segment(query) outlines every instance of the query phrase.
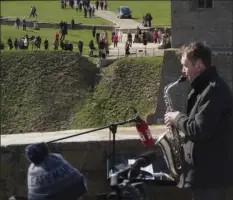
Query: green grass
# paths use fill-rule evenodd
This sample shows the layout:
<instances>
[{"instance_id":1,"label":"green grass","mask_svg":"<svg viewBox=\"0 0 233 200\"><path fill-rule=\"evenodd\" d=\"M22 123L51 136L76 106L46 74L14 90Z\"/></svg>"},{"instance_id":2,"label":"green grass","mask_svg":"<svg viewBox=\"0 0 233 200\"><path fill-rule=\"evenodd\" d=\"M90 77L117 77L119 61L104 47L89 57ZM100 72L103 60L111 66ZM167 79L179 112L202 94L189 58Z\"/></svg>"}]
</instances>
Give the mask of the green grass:
<instances>
[{"instance_id":1,"label":"green grass","mask_svg":"<svg viewBox=\"0 0 233 200\"><path fill-rule=\"evenodd\" d=\"M41 51L33 52L8 52L1 52L1 103L1 126L2 134L10 134L24 132L53 131L82 128L99 127L114 122L124 120L126 109L131 106L135 107L144 119L148 114L154 113L156 108L160 82L161 73L162 57L138 58L131 58L119 59L110 66L103 69L102 74L90 60L84 57L80 57L75 53L55 51L45 52ZM133 113L129 113L128 119L132 117Z\"/></svg>"},{"instance_id":2,"label":"green grass","mask_svg":"<svg viewBox=\"0 0 233 200\"><path fill-rule=\"evenodd\" d=\"M140 22L142 21L142 14L144 14L144 15L148 12L150 12L153 18L152 23L152 25L157 26L170 26L171 24L171 2L169 1L146 1L140 0L142 1L110 1L108 4L109 11L110 10L116 13L117 13L117 8L120 6L129 6L132 11L132 15L134 19Z\"/></svg>"},{"instance_id":3,"label":"green grass","mask_svg":"<svg viewBox=\"0 0 233 200\"><path fill-rule=\"evenodd\" d=\"M97 17L89 19L90 18L84 18L83 12L77 12L68 7L67 9L60 9L60 1L1 1L1 16L11 16L18 17L28 16L30 13L30 6L35 5L37 9L38 17L35 19L39 21L50 22L59 22L63 20L70 22L73 17L75 18L75 23L91 24L108 25L112 25L112 23L106 20ZM117 13L117 8L122 5L126 5L130 7L133 12L133 18L141 23L141 15L150 12L153 18L152 25L163 26L171 26L171 14L170 1L144 1L140 0L132 1L112 1L114 0L108 2L108 9L116 13ZM28 17L25 19L29 19ZM94 3L94 1L91 2Z\"/></svg>"},{"instance_id":4,"label":"green grass","mask_svg":"<svg viewBox=\"0 0 233 200\"><path fill-rule=\"evenodd\" d=\"M104 69L102 73L101 79L94 92L89 94L85 101L76 108L71 128L86 128L97 127L112 123L116 121L121 121L125 119L125 110L130 107L135 107L143 118L147 116L147 115L155 112L158 95L161 72L162 57L151 57L149 58L127 58L118 60L110 66ZM132 113L126 116L128 120L133 115Z\"/></svg>"},{"instance_id":5,"label":"green grass","mask_svg":"<svg viewBox=\"0 0 233 200\"><path fill-rule=\"evenodd\" d=\"M84 18L83 10L82 12L76 12L76 10L75 9L71 9L68 5L66 9L61 9L60 6L60 1L4 1L2 2L1 3L1 16L12 16L12 19L15 19L17 16L21 18L21 20L24 16L26 20L36 20L39 22L60 22L61 20L66 21L69 23L73 17L75 21L75 23L90 24L95 25L93 24L104 25L113 25L113 23L101 18L96 16L93 18ZM38 17L34 18L34 17L29 18L30 12L30 7L34 5L37 9L37 13Z\"/></svg>"},{"instance_id":6,"label":"green grass","mask_svg":"<svg viewBox=\"0 0 233 200\"><path fill-rule=\"evenodd\" d=\"M2 134L7 134L25 132L61 130L67 129L67 128L72 120L73 112L77 105L84 100L88 91L92 91L95 85L96 75L99 71L94 64L84 57L79 57L76 53L52 51L48 52L26 52L21 51L16 53L17 52L2 52L0 56L1 60L1 128Z\"/></svg>"},{"instance_id":7,"label":"green grass","mask_svg":"<svg viewBox=\"0 0 233 200\"><path fill-rule=\"evenodd\" d=\"M93 39L91 30L68 30L68 34L65 39L66 40L73 42L77 42L81 39L84 43L84 47L83 52L86 55L89 49L88 45L91 39ZM21 27L20 30L17 29L12 26L5 25L1 25L1 41L6 44L8 38L9 36L12 38L13 42L15 38L24 37L25 33L22 29ZM33 34L35 36L40 35L42 39L42 44L43 42L46 37L49 41L49 49L52 50L53 48L53 43L56 32L60 32L59 31L58 29L41 28L41 29L36 31L30 32L32 31L26 31L30 38ZM44 50L43 44L40 50ZM109 44L111 44L111 41L109 37ZM103 32L101 29L100 34L103 34ZM74 47L77 47L77 44L74 44ZM30 44L29 50L31 51L31 46ZM109 33L108 31L108 35L111 35L110 31ZM75 52L79 49L74 49ZM95 41L95 45L97 48L97 45Z\"/></svg>"}]
</instances>

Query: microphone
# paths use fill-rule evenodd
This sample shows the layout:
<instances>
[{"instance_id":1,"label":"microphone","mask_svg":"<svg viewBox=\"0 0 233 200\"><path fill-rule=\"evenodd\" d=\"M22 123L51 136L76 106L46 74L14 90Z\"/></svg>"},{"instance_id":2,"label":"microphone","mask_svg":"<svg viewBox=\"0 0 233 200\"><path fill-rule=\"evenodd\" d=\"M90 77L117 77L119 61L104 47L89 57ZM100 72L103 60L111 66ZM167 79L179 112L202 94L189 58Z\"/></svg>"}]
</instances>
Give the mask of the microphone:
<instances>
[{"instance_id":1,"label":"microphone","mask_svg":"<svg viewBox=\"0 0 233 200\"><path fill-rule=\"evenodd\" d=\"M154 151L148 151L148 152L141 154L138 159L137 158L135 162L132 166L132 168L137 168L146 167L151 164L156 160L156 152Z\"/></svg>"},{"instance_id":2,"label":"microphone","mask_svg":"<svg viewBox=\"0 0 233 200\"><path fill-rule=\"evenodd\" d=\"M154 140L152 136L151 132L147 123L142 119L138 116L137 115L135 119L136 123L136 129L144 146L149 147L153 145L154 145Z\"/></svg>"},{"instance_id":3,"label":"microphone","mask_svg":"<svg viewBox=\"0 0 233 200\"><path fill-rule=\"evenodd\" d=\"M126 168L115 173L116 174L120 176L124 176L131 170L136 169L134 170L138 170L142 167L146 167L151 164L156 160L156 155L155 151L150 151L146 152L142 154L138 157L134 163L134 164L127 166Z\"/></svg>"},{"instance_id":4,"label":"microphone","mask_svg":"<svg viewBox=\"0 0 233 200\"><path fill-rule=\"evenodd\" d=\"M121 177L126 177L124 176L132 177L137 176L139 174L140 170L141 167L145 167L149 165L155 161L156 159L156 155L155 151L149 151L147 152L142 154L138 157L133 165L129 166L127 166L124 170L117 172L112 175L111 175L110 179L110 183L111 187L117 186L118 182L118 178Z\"/></svg>"}]
</instances>

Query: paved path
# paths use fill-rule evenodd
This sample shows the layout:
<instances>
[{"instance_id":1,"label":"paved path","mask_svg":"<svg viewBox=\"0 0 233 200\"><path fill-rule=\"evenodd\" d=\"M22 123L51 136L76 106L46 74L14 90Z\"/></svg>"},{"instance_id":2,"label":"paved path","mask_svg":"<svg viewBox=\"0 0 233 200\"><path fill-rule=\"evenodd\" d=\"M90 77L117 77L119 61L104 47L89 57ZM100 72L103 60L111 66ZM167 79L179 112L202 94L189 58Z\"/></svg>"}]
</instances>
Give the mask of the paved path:
<instances>
[{"instance_id":1,"label":"paved path","mask_svg":"<svg viewBox=\"0 0 233 200\"><path fill-rule=\"evenodd\" d=\"M29 133L19 134L1 135L1 146L16 145L24 144L28 144L40 142L48 142L48 141L68 136L86 131L92 129L87 129L83 130L69 130L63 131L49 132L45 132ZM96 141L108 141L109 139L109 129L105 129L91 133L75 137L70 138L65 140L61 140L60 142L75 142ZM139 139L139 136L137 132L135 127L118 127L116 135L116 140L138 139ZM166 130L166 126L151 126L150 129L154 137L160 135Z\"/></svg>"},{"instance_id":2,"label":"paved path","mask_svg":"<svg viewBox=\"0 0 233 200\"><path fill-rule=\"evenodd\" d=\"M141 23L138 22L134 20L130 19L120 19L118 18L116 13L110 11L100 10L96 10L95 12L95 16L96 15L100 17L110 21L116 24L117 26L118 27L122 29L130 29L137 28L137 26L140 26L141 28Z\"/></svg>"}]
</instances>

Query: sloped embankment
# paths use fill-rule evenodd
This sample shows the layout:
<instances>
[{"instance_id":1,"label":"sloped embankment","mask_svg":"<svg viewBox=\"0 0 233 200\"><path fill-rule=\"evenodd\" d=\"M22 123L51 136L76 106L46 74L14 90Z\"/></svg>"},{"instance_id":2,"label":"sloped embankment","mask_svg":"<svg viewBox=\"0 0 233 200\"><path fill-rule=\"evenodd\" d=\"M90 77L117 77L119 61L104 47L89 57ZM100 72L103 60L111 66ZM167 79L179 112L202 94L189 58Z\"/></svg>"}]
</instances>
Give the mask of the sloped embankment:
<instances>
[{"instance_id":1,"label":"sloped embankment","mask_svg":"<svg viewBox=\"0 0 233 200\"><path fill-rule=\"evenodd\" d=\"M1 56L1 134L8 134L26 132L49 131L54 131L78 128L88 128L97 127L117 121L124 120L124 115L127 108L132 106L136 108L143 117L155 111L159 87L161 70L162 57L129 59L122 59L105 68L100 72L93 63L86 58L80 57L76 53L64 52L4 52Z\"/></svg>"},{"instance_id":2,"label":"sloped embankment","mask_svg":"<svg viewBox=\"0 0 233 200\"><path fill-rule=\"evenodd\" d=\"M74 119L72 123L72 128L77 128L96 127L108 124L114 122L124 120L125 116L125 112L128 107L135 107L139 112L141 116L146 117L147 115L155 112L156 105L159 90L161 70L162 57L152 57L150 58L128 58L119 60L106 68L102 73L101 80L93 93L89 93L89 97L83 102L83 104L76 109ZM132 113L127 117L128 118L132 117Z\"/></svg>"},{"instance_id":3,"label":"sloped embankment","mask_svg":"<svg viewBox=\"0 0 233 200\"><path fill-rule=\"evenodd\" d=\"M1 56L1 134L7 134L23 132L46 131L60 130L68 128L72 119L72 111L78 104L84 100L88 91L92 91L94 87L96 75L99 71L94 64L90 62L85 58L81 57L74 53L56 52L35 52L31 53L25 52L4 52Z\"/></svg>"}]
</instances>

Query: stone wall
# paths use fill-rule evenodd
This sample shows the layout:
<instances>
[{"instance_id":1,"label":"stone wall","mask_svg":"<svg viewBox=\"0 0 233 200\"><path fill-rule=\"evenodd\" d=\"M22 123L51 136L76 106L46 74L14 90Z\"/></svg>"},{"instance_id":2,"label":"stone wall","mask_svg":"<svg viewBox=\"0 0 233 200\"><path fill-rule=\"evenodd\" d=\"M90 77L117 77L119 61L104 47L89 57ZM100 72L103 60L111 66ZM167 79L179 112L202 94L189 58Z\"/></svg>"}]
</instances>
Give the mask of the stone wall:
<instances>
[{"instance_id":1,"label":"stone wall","mask_svg":"<svg viewBox=\"0 0 233 200\"><path fill-rule=\"evenodd\" d=\"M107 157L110 152L108 141L98 141L94 142L81 142L57 143L50 147L51 151L57 153L61 153L64 157L67 160L75 167L81 171L86 177L89 190L88 195L83 199L93 199L92 196L110 191L107 180ZM9 145L11 146L1 147L1 176L0 199L3 200L7 200L11 195L26 196L27 192L27 171L29 164L25 157L24 153L25 145ZM156 195L156 200L169 200L175 196L181 200L187 200L190 195L190 190L183 190L173 187L163 187L149 186L151 195ZM116 142L116 152L136 156L148 150L141 144L140 140L122 140ZM149 149L157 151L158 159L154 165L156 170L160 171L165 168L165 164L162 158L160 149L154 147Z\"/></svg>"},{"instance_id":2,"label":"stone wall","mask_svg":"<svg viewBox=\"0 0 233 200\"><path fill-rule=\"evenodd\" d=\"M233 6L233 1L229 0L221 1L213 0L213 8L201 9L197 7L197 0L183 1L171 0L171 11L172 19L171 23L172 27L172 48L178 48L184 44L188 43L192 41L200 40L204 40L208 42L213 48L218 49L225 49L232 50L233 44L232 33L233 35L233 18L232 14Z\"/></svg>"},{"instance_id":3,"label":"stone wall","mask_svg":"<svg viewBox=\"0 0 233 200\"><path fill-rule=\"evenodd\" d=\"M164 55L163 61L161 78L159 96L156 108L155 121L156 124L163 124L164 113L166 112L165 104L163 94L164 96L164 87L168 84L177 80L181 74L181 66L180 61L177 56L177 49L171 49L169 50L165 50ZM233 90L233 62L232 53L217 52L213 52L212 64L216 66L221 75ZM187 80L185 83L182 83L178 86L173 88L170 93L174 108L182 112L186 112L187 95L190 90L189 84Z\"/></svg>"},{"instance_id":4,"label":"stone wall","mask_svg":"<svg viewBox=\"0 0 233 200\"><path fill-rule=\"evenodd\" d=\"M110 153L108 141L91 141L87 142L67 142L53 144L50 148L52 152L59 153L75 167L81 171L86 177L89 193L82 199L87 200L97 200L95 196L98 194L103 194L111 191L107 181L107 166L106 162L108 154ZM11 146L1 147L1 175L0 200L7 200L11 195L23 196L27 196L27 171L29 164L25 157L24 153L25 145L9 145ZM133 157L150 150L154 150L157 154L157 158L153 165L156 172L164 171L166 168L160 149L156 147L146 148L142 146L140 140L130 139L128 140L121 140L116 142L116 150L117 154L123 153ZM151 199L162 200L170 200L172 199L187 200L191 199L191 193L190 189L179 189L173 186L159 186L151 184L148 187L149 194L151 195ZM233 200L233 188L230 188L228 194L228 200Z\"/></svg>"}]
</instances>

